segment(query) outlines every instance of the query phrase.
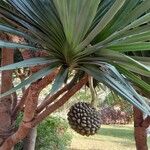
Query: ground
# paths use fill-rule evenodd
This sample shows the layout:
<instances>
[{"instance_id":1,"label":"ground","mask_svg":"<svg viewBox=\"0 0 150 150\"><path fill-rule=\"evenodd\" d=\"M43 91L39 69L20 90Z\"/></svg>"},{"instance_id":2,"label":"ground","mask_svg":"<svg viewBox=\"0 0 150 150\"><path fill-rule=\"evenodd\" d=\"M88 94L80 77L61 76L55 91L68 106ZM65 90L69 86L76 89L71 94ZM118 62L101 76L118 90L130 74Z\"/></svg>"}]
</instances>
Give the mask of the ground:
<instances>
[{"instance_id":1,"label":"ground","mask_svg":"<svg viewBox=\"0 0 150 150\"><path fill-rule=\"evenodd\" d=\"M119 125L103 125L99 131L97 135L92 136L88 137L81 136L72 131L71 132L73 135L72 143L71 144L71 150L135 150L135 146L133 134L133 125L117 126ZM150 147L150 136L148 139L149 149Z\"/></svg>"}]
</instances>

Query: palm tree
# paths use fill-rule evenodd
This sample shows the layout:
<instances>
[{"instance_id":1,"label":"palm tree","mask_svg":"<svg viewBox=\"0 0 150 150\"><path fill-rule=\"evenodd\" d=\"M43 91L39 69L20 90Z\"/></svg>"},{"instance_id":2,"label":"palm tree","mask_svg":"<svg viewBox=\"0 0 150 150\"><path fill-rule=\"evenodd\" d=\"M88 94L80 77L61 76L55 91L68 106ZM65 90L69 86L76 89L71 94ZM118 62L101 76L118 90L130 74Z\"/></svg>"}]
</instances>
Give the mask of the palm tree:
<instances>
[{"instance_id":1,"label":"palm tree","mask_svg":"<svg viewBox=\"0 0 150 150\"><path fill-rule=\"evenodd\" d=\"M54 95L61 91L63 84L67 84L70 80L70 73L73 77L74 85L79 86L81 81L82 84L86 84L87 80L87 75L91 76L99 82L103 83L119 95L145 113L145 114L150 115L150 108L144 98L137 93L133 87L135 86L141 89L146 93L150 93L150 85L140 78L139 75L150 77L149 58L144 56L144 57L128 55L129 52L146 51L150 50L150 0L140 0L66 0L7 0L0 0L0 14L1 18L0 23L0 31L24 38L24 42L19 43L1 40L0 45L1 48L17 48L21 50L28 49L35 51L43 50L47 52L47 56L28 59L17 63L6 66L0 68L1 71L7 70L11 70L22 67L36 66L46 64L44 68L35 73L18 85L5 93L1 94L2 98L29 84L31 84L40 79L52 73L55 69L59 68L59 70L53 84L50 94ZM65 103L65 99L64 101L55 106L54 110ZM72 97L68 94L68 98Z\"/></svg>"}]
</instances>

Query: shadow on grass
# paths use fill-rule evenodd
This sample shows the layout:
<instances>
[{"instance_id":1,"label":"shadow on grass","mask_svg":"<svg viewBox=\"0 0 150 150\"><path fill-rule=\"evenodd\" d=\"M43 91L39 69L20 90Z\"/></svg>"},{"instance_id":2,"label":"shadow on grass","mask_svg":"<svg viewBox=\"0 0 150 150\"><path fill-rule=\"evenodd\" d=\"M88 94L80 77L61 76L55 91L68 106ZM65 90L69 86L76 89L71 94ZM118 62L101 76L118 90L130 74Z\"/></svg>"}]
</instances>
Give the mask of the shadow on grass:
<instances>
[{"instance_id":1,"label":"shadow on grass","mask_svg":"<svg viewBox=\"0 0 150 150\"><path fill-rule=\"evenodd\" d=\"M134 139L133 135L133 131L130 129L120 129L113 127L115 128L108 128L102 127L98 132L97 134L105 136L116 137L129 140L133 140Z\"/></svg>"}]
</instances>

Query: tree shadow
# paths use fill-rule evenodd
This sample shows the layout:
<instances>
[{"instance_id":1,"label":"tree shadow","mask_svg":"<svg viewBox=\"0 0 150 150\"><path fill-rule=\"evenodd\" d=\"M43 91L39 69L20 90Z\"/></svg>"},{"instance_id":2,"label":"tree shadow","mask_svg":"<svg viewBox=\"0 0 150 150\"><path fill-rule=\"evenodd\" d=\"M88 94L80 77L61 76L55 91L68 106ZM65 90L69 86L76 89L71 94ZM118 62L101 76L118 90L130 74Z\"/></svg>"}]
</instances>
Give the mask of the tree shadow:
<instances>
[{"instance_id":1,"label":"tree shadow","mask_svg":"<svg viewBox=\"0 0 150 150\"><path fill-rule=\"evenodd\" d=\"M102 127L98 132L97 134L101 135L106 136L116 137L129 140L133 140L134 138L133 131L129 129L121 129L115 128L117 129L113 128L108 128Z\"/></svg>"}]
</instances>

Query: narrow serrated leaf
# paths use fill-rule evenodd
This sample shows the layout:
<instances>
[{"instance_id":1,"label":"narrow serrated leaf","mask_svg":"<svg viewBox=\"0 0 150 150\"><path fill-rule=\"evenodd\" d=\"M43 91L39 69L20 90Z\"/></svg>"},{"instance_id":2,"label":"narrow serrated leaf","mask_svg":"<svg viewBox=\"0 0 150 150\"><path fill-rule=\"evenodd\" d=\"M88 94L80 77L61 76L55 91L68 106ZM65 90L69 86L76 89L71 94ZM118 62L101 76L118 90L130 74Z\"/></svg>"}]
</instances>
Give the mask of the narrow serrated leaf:
<instances>
[{"instance_id":1,"label":"narrow serrated leaf","mask_svg":"<svg viewBox=\"0 0 150 150\"><path fill-rule=\"evenodd\" d=\"M39 48L25 44L22 44L10 42L0 40L0 47L3 48L10 48L17 49L15 48L22 49L26 49L35 50L39 50L42 48Z\"/></svg>"},{"instance_id":2,"label":"narrow serrated leaf","mask_svg":"<svg viewBox=\"0 0 150 150\"><path fill-rule=\"evenodd\" d=\"M36 57L38 58L33 58L29 59L16 63L5 66L0 67L0 71L9 70L17 69L18 68L29 67L39 65L53 63L59 61L56 59L51 59L47 57L44 58L40 57Z\"/></svg>"},{"instance_id":3,"label":"narrow serrated leaf","mask_svg":"<svg viewBox=\"0 0 150 150\"><path fill-rule=\"evenodd\" d=\"M52 94L56 92L65 82L65 80L68 74L68 68L64 68L62 66L55 80L53 85L52 86L51 92L50 93Z\"/></svg>"}]
</instances>

